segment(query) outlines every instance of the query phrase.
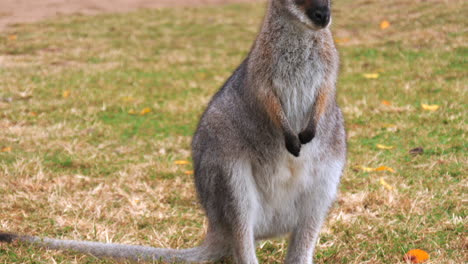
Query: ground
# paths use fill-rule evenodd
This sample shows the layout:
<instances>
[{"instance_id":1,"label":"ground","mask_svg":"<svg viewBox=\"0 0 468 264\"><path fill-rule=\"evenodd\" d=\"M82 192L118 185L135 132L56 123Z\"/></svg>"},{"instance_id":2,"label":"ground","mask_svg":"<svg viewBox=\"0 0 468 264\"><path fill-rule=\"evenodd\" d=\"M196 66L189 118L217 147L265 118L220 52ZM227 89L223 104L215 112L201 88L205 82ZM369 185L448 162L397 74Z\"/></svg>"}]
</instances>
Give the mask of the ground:
<instances>
[{"instance_id":1,"label":"ground","mask_svg":"<svg viewBox=\"0 0 468 264\"><path fill-rule=\"evenodd\" d=\"M63 0L39 0L35 1L21 0L2 0L0 3L0 31L10 25L20 23L33 22L71 14L75 15L80 14L86 15L115 12L126 12L146 8L179 7L186 6L223 4L237 2L257 2L262 0L98 0L81 0L77 1Z\"/></svg>"},{"instance_id":2,"label":"ground","mask_svg":"<svg viewBox=\"0 0 468 264\"><path fill-rule=\"evenodd\" d=\"M206 221L196 199L192 179L190 142L199 117L210 98L247 54L264 14L264 3L235 3L224 5L139 10L128 13L108 13L91 16L78 15L53 17L30 24L18 24L6 27L0 37L0 230L67 239L81 239L180 248L198 245L205 231ZM403 263L404 254L414 248L429 252L432 264L459 264L468 261L467 238L468 163L467 146L467 24L468 2L463 0L391 0L387 1L341 0L334 3L332 28L341 57L341 68L338 86L338 101L344 112L348 134L349 156L338 198L322 231L314 263L362 264ZM0 244L0 263L114 263L74 253L49 251L26 246ZM261 263L282 263L287 247L286 237L260 243L257 252Z\"/></svg>"}]
</instances>

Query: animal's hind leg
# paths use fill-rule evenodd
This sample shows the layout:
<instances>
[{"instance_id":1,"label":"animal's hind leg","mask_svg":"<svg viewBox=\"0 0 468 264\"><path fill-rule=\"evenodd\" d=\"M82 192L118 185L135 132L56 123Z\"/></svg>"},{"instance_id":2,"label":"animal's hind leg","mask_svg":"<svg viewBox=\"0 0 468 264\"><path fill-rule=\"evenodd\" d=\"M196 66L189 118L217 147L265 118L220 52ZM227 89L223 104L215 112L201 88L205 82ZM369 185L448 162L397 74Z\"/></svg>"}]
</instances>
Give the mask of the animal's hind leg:
<instances>
[{"instance_id":1,"label":"animal's hind leg","mask_svg":"<svg viewBox=\"0 0 468 264\"><path fill-rule=\"evenodd\" d=\"M243 159L239 157L227 157L224 155L217 155L214 153L205 153L195 165L196 172L195 179L201 203L205 209L209 220L210 225L217 234L222 234L229 245L230 251L237 264L258 264L255 254L254 228L255 218L255 214L258 208L258 196L256 188L256 184L253 178L251 164L247 159Z\"/></svg>"},{"instance_id":2,"label":"animal's hind leg","mask_svg":"<svg viewBox=\"0 0 468 264\"><path fill-rule=\"evenodd\" d=\"M232 238L233 256L237 264L257 264L258 262L255 253L255 245L254 226L255 212L258 206L257 198L258 198L254 180L250 163L246 161L238 161L233 164L229 181L230 187L233 188L232 197L232 201L227 209L232 211L232 218L227 220L230 224L230 231Z\"/></svg>"},{"instance_id":3,"label":"animal's hind leg","mask_svg":"<svg viewBox=\"0 0 468 264\"><path fill-rule=\"evenodd\" d=\"M216 261L230 254L229 247L229 242L222 232L216 229L209 225L208 231L204 240L201 245L195 248L184 250L178 250L180 257L189 261L195 262L206 261Z\"/></svg>"}]
</instances>

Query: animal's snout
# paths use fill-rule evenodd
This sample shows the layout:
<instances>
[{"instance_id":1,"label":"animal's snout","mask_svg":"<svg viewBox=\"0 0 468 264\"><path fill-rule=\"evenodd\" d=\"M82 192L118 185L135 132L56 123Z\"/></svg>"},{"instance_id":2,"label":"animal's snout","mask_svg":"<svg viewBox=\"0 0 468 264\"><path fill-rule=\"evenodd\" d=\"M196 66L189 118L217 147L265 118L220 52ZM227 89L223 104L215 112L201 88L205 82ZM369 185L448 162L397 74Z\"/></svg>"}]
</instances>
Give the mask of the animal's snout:
<instances>
[{"instance_id":1,"label":"animal's snout","mask_svg":"<svg viewBox=\"0 0 468 264\"><path fill-rule=\"evenodd\" d=\"M324 27L328 25L330 21L331 11L330 13L330 8L327 6L324 6L320 7L311 8L307 11L307 15L314 23L315 24L320 27Z\"/></svg>"}]
</instances>

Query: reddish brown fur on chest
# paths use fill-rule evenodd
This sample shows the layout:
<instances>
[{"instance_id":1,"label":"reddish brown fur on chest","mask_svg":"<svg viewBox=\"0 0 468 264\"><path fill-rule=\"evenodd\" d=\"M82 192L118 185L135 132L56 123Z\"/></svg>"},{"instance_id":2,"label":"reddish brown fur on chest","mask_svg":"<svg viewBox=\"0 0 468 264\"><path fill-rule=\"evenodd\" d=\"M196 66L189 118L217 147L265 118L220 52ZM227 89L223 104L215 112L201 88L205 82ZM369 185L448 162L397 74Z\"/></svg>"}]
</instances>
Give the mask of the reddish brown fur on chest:
<instances>
[{"instance_id":1,"label":"reddish brown fur on chest","mask_svg":"<svg viewBox=\"0 0 468 264\"><path fill-rule=\"evenodd\" d=\"M316 100L315 107L315 118L318 122L319 119L326 110L328 103L328 99L329 95L327 90L322 88L319 92L318 96Z\"/></svg>"}]
</instances>

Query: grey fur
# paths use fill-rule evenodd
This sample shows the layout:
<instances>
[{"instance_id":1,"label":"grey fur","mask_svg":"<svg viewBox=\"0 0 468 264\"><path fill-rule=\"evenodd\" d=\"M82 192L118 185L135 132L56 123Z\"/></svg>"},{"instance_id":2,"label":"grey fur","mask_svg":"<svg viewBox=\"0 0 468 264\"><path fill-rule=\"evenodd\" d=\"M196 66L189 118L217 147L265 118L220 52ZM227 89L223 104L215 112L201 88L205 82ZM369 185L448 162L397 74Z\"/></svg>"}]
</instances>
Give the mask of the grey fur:
<instances>
[{"instance_id":1,"label":"grey fur","mask_svg":"<svg viewBox=\"0 0 468 264\"><path fill-rule=\"evenodd\" d=\"M55 249L70 249L95 255L119 258L193 262L212 261L231 254L238 264L256 264L255 241L291 233L291 240L285 263L311 264L318 233L336 194L346 157L346 143L342 114L335 101L335 86L338 69L338 57L329 28L315 25L306 15L313 13L310 8L326 8L330 6L329 0L270 0L264 23L249 55L212 99L202 117L192 143L196 188L209 222L207 237L200 247L185 250L159 249L148 247L36 238L32 237L15 237L19 240ZM9 236L0 234L0 239L8 241Z\"/></svg>"}]
</instances>

